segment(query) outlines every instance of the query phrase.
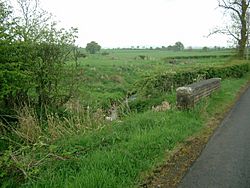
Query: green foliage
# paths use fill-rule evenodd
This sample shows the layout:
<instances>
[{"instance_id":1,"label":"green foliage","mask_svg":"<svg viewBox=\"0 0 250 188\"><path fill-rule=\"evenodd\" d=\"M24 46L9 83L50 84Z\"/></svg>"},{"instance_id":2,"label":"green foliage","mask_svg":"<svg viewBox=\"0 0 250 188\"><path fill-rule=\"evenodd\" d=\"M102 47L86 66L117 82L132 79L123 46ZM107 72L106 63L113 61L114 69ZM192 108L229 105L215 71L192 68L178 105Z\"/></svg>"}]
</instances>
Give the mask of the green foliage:
<instances>
[{"instance_id":1,"label":"green foliage","mask_svg":"<svg viewBox=\"0 0 250 188\"><path fill-rule=\"evenodd\" d=\"M191 54L188 56L182 56L178 55L180 56L166 57L162 59L166 62L168 62L170 60L179 60L183 59L181 60L190 59L188 60L193 59L199 60L204 59L211 59L209 60L213 59L228 58L233 58L235 54L231 53L233 54L214 54L210 55L208 54L200 55L202 54L196 55L191 55Z\"/></svg>"},{"instance_id":2,"label":"green foliage","mask_svg":"<svg viewBox=\"0 0 250 188\"><path fill-rule=\"evenodd\" d=\"M95 53L100 51L101 50L101 46L97 43L95 41L91 41L93 42L88 43L86 47L86 51L90 53L91 54L95 54Z\"/></svg>"},{"instance_id":3,"label":"green foliage","mask_svg":"<svg viewBox=\"0 0 250 188\"><path fill-rule=\"evenodd\" d=\"M31 107L26 106L18 112L17 117L18 122L16 126L6 126L0 121L0 131L2 131L2 127L5 126L8 131L0 132L0 144L1 144L0 151L0 185L4 182L7 187L14 187L13 183L19 184L29 180L31 181L35 180L40 171L44 167L43 165L55 160L64 160L74 153L73 151L65 150L61 152L58 145L53 145L54 141L64 138L69 138L75 135L81 135L87 132L98 130L103 126L104 120L103 112L100 110L91 114L89 109L85 109L75 103L65 109L63 119L59 114L58 110L54 113L49 113L47 109L46 118L46 124L41 125L39 121L39 117ZM67 112L68 117L64 116Z\"/></svg>"},{"instance_id":4,"label":"green foliage","mask_svg":"<svg viewBox=\"0 0 250 188\"><path fill-rule=\"evenodd\" d=\"M60 89L64 76L72 74L69 69L64 72L65 63L70 57L74 48L73 45L76 37L77 29L73 28L69 30L62 29L58 29L56 23L50 20L50 16L44 11L39 8L37 2L28 0L18 2L22 9L22 15L19 17L14 17L15 13L11 11L11 7L5 2L1 1L0 4L1 8L0 17L1 22L0 29L1 32L0 37L0 103L3 108L1 108L1 115L12 115L9 111L14 111L14 107L17 108L24 104L31 104L43 110L47 106L52 106L57 107L65 103L71 95L73 82L67 85L64 89Z\"/></svg>"},{"instance_id":5,"label":"green foliage","mask_svg":"<svg viewBox=\"0 0 250 188\"><path fill-rule=\"evenodd\" d=\"M177 51L181 51L184 50L184 45L180 42L176 42L174 46Z\"/></svg>"},{"instance_id":6,"label":"green foliage","mask_svg":"<svg viewBox=\"0 0 250 188\"><path fill-rule=\"evenodd\" d=\"M140 172L149 168L156 163L156 159L163 156L165 150L170 150L177 142L181 141L193 131L197 131L201 125L201 120L194 117L189 118L190 114L185 112L181 113L171 111L167 114L161 113L155 113L149 112L135 116L129 117L126 122L107 127L97 132L79 137L73 137L67 140L62 140L57 143L53 150L54 154L58 156L65 156L65 160L58 160L54 159L47 161L49 165L41 168L39 181L30 181L23 186L27 187L46 187L49 183L51 187L59 186L80 187L131 187L137 179ZM173 117L178 114L179 120ZM181 118L184 123L179 123ZM52 175L54 180L49 179ZM184 133L181 135L176 135L179 133ZM74 176L74 180L70 178Z\"/></svg>"},{"instance_id":7,"label":"green foliage","mask_svg":"<svg viewBox=\"0 0 250 188\"><path fill-rule=\"evenodd\" d=\"M216 77L224 79L227 78L239 78L243 77L245 73L249 72L249 63L244 63L240 64L237 64L220 66L216 66L204 68L200 68L192 70L185 71L181 71L170 73L165 73L152 76L150 76L136 83L135 88L138 92L137 93L144 96L156 95L160 92L169 92L178 87L190 84L198 80L203 79L215 78Z\"/></svg>"},{"instance_id":8,"label":"green foliage","mask_svg":"<svg viewBox=\"0 0 250 188\"><path fill-rule=\"evenodd\" d=\"M104 57L105 56L109 55L109 52L105 51L101 53Z\"/></svg>"},{"instance_id":9,"label":"green foliage","mask_svg":"<svg viewBox=\"0 0 250 188\"><path fill-rule=\"evenodd\" d=\"M0 114L6 114L3 112L11 113L15 104L19 103L26 100L27 96L26 92L29 87L28 84L31 79L31 75L30 71L27 67L28 63L22 54L27 50L27 47L21 42L16 41L17 35L13 32L16 24L12 17L12 11L10 6L4 1L0 1L1 10L0 15L0 104L2 108L0 110Z\"/></svg>"},{"instance_id":10,"label":"green foliage","mask_svg":"<svg viewBox=\"0 0 250 188\"><path fill-rule=\"evenodd\" d=\"M131 101L127 104L129 104L130 111L133 112L139 113L144 112L148 110L151 110L153 106L159 105L165 100L171 96L171 94L167 95L159 95L159 93L156 97L154 94L154 96L149 98L143 97L138 96L135 101Z\"/></svg>"},{"instance_id":11,"label":"green foliage","mask_svg":"<svg viewBox=\"0 0 250 188\"><path fill-rule=\"evenodd\" d=\"M209 48L205 46L201 49L204 51L208 51L209 49Z\"/></svg>"},{"instance_id":12,"label":"green foliage","mask_svg":"<svg viewBox=\"0 0 250 188\"><path fill-rule=\"evenodd\" d=\"M180 42L176 42L172 47L171 45L167 47L168 50L179 51L183 51L184 49L184 45Z\"/></svg>"},{"instance_id":13,"label":"green foliage","mask_svg":"<svg viewBox=\"0 0 250 188\"><path fill-rule=\"evenodd\" d=\"M77 96L85 106L90 106L95 109L100 107L105 109L110 108L111 101L119 103L119 101L123 101L130 92L139 89L133 84L140 80L144 79L146 75L155 75L161 72L176 72L205 67L210 66L224 65L228 64L229 58L228 56L224 57L224 55L230 55L230 57L234 54L232 50L211 51L205 52L201 50L185 51L178 51L144 50L110 50L104 50L109 52L109 56L101 56L98 54L88 56L88 58L79 60L79 70L77 74L79 86L78 89L81 94ZM171 57L181 57L176 65L171 65L161 60L165 57L169 59ZM143 60L140 58L135 58L141 55L148 57ZM203 58L203 56L212 56L208 58ZM189 60L190 57L197 57ZM75 62L69 62L72 64Z\"/></svg>"}]
</instances>

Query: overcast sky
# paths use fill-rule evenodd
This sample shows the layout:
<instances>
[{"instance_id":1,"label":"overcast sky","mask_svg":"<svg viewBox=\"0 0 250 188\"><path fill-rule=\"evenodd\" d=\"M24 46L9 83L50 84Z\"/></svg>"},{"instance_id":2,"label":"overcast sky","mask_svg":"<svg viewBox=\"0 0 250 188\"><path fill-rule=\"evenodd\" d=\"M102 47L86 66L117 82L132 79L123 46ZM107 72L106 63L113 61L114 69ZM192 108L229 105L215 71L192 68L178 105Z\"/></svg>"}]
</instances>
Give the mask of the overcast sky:
<instances>
[{"instance_id":1,"label":"overcast sky","mask_svg":"<svg viewBox=\"0 0 250 188\"><path fill-rule=\"evenodd\" d=\"M116 47L145 46L167 46L173 44L177 41L181 41L186 47L191 46L227 46L227 38L222 36L214 36L209 38L205 37L215 27L222 24L223 15L221 10L217 8L218 4L217 0L40 0L43 7L54 15L56 20L60 20L63 27L75 27L79 28L79 38L77 42L79 45L84 47L89 41L96 41L103 47Z\"/></svg>"}]
</instances>

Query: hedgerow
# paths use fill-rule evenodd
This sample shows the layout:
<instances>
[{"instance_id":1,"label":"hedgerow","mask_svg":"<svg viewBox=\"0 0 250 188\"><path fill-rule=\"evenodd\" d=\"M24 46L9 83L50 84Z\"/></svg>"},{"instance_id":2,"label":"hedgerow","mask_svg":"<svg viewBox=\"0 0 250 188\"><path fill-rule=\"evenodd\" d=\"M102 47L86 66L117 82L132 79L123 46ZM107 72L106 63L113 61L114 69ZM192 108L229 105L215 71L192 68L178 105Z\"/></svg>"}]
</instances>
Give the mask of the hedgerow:
<instances>
[{"instance_id":1,"label":"hedgerow","mask_svg":"<svg viewBox=\"0 0 250 188\"><path fill-rule=\"evenodd\" d=\"M221 66L216 66L197 69L174 72L170 72L172 73L167 72L147 77L142 80L138 81L135 85L133 93L136 93L143 96L149 96L161 93L162 92L169 92L181 86L187 85L199 80L214 78L216 77L224 79L227 78L239 78L243 77L245 73L249 72L249 63L241 63L237 64L233 64Z\"/></svg>"}]
</instances>

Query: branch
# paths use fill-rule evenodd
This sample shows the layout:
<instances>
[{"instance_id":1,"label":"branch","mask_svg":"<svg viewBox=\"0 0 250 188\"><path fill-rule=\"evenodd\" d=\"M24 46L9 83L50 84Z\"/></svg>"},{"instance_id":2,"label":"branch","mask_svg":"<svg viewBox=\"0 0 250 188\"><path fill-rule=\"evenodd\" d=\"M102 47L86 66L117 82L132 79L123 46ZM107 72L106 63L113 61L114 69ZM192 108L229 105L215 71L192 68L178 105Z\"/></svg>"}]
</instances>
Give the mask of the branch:
<instances>
[{"instance_id":1,"label":"branch","mask_svg":"<svg viewBox=\"0 0 250 188\"><path fill-rule=\"evenodd\" d=\"M242 5L242 4L235 0L235 1L231 3L234 5L238 5L240 8Z\"/></svg>"},{"instance_id":2,"label":"branch","mask_svg":"<svg viewBox=\"0 0 250 188\"><path fill-rule=\"evenodd\" d=\"M222 0L223 4L222 5L219 0L219 6L219 7L229 10L231 10L235 12L236 12L240 19L241 15L241 14L239 10L238 10L234 7L233 6L234 3L228 4L224 1L226 0ZM238 3L236 3L240 5L238 6L242 6Z\"/></svg>"},{"instance_id":3,"label":"branch","mask_svg":"<svg viewBox=\"0 0 250 188\"><path fill-rule=\"evenodd\" d=\"M224 29L217 29L208 34L207 37L209 37L215 34L219 34L228 35L232 37L236 40L237 40L238 43L240 40L240 38L236 36L233 32L232 33L228 27Z\"/></svg>"},{"instance_id":4,"label":"branch","mask_svg":"<svg viewBox=\"0 0 250 188\"><path fill-rule=\"evenodd\" d=\"M240 40L240 38L236 36L233 32L232 33L228 27L227 26L226 31L228 33L224 33L226 34L233 37L236 41L237 40L238 43Z\"/></svg>"}]
</instances>

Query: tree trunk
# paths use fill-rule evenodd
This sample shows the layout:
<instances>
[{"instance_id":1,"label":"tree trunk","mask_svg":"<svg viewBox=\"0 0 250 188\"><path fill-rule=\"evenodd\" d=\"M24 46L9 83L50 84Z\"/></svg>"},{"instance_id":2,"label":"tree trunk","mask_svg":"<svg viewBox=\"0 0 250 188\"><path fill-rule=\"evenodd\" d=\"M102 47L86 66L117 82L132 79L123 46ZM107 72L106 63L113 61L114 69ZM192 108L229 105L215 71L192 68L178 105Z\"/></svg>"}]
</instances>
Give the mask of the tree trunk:
<instances>
[{"instance_id":1,"label":"tree trunk","mask_svg":"<svg viewBox=\"0 0 250 188\"><path fill-rule=\"evenodd\" d=\"M245 57L245 50L247 42L248 37L247 32L247 19L246 21L247 16L247 12L248 6L246 0L242 0L241 13L240 22L241 20L241 26L240 37L239 44L238 55L240 59L244 59Z\"/></svg>"}]
</instances>

